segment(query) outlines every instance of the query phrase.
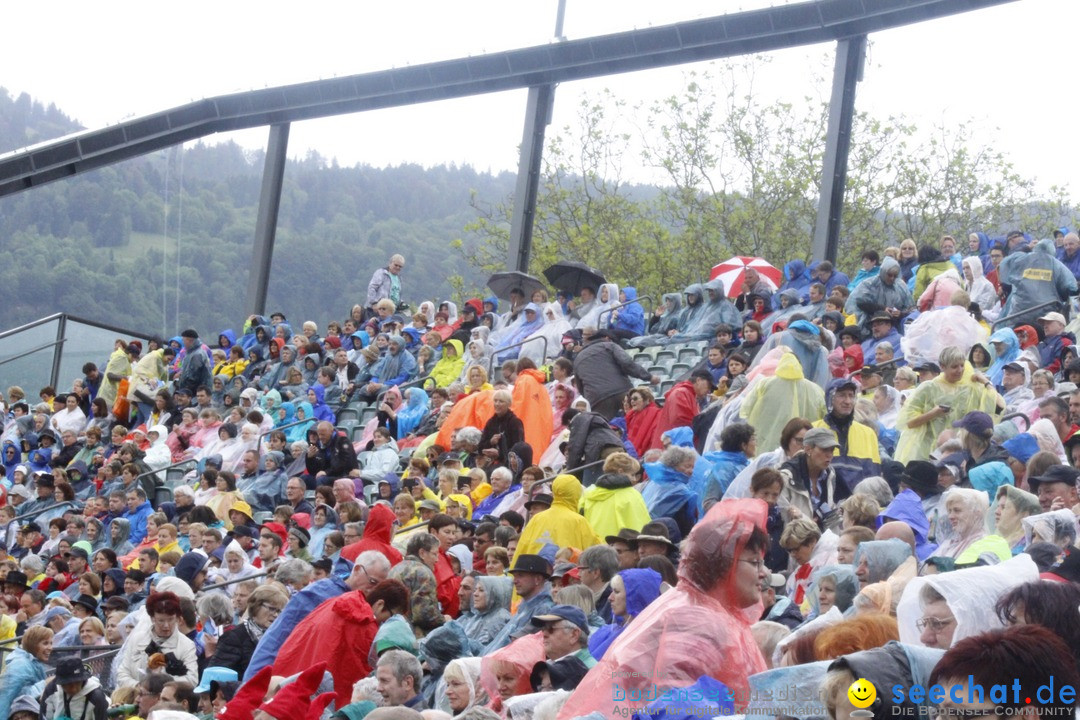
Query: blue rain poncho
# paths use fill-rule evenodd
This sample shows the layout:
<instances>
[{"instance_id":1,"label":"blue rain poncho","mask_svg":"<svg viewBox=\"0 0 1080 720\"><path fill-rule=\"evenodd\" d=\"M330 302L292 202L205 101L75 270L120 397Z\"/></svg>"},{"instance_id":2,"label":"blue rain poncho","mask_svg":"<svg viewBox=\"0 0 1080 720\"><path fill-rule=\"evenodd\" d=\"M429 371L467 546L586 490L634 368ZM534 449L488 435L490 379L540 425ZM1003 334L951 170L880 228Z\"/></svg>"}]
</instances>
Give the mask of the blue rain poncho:
<instances>
[{"instance_id":1,"label":"blue rain poncho","mask_svg":"<svg viewBox=\"0 0 1080 720\"><path fill-rule=\"evenodd\" d=\"M816 617L821 614L818 587L823 579L830 578L833 582L835 592L834 605L842 612L846 612L861 588L853 566L849 565L828 565L820 568L812 574L810 587L807 593L811 608L811 613L808 618Z\"/></svg>"},{"instance_id":2,"label":"blue rain poncho","mask_svg":"<svg viewBox=\"0 0 1080 720\"><path fill-rule=\"evenodd\" d=\"M626 331L639 335L644 333L644 313L641 304L632 302L637 299L638 295L635 287L623 287L623 293L627 302L632 304L624 305L617 310L617 317L614 324L610 324L610 315L604 318L612 328Z\"/></svg>"},{"instance_id":3,"label":"blue rain poncho","mask_svg":"<svg viewBox=\"0 0 1080 720\"><path fill-rule=\"evenodd\" d=\"M588 645L590 654L597 660L601 659L604 653L614 640L624 631L630 620L639 615L652 602L659 597L662 578L658 572L649 568L621 570L618 574L622 581L626 598L626 613L616 617L615 621L596 630L589 638Z\"/></svg>"},{"instance_id":4,"label":"blue rain poncho","mask_svg":"<svg viewBox=\"0 0 1080 720\"><path fill-rule=\"evenodd\" d=\"M781 295L788 290L795 290L800 300L807 298L809 288L813 281L809 270L803 260L795 259L787 263L783 269L784 282L778 289L772 300L772 307L777 310L781 308Z\"/></svg>"},{"instance_id":5,"label":"blue rain poncho","mask_svg":"<svg viewBox=\"0 0 1080 720\"><path fill-rule=\"evenodd\" d=\"M1022 312L1042 304L1055 301L1065 303L1070 295L1077 291L1077 280L1065 265L1056 259L1053 240L1045 239L1038 242L1030 252L1013 252L1002 261L998 269L999 282L1013 287L1002 312L1002 317ZM1052 305L1025 313L1012 321L1014 326L1025 324L1056 308Z\"/></svg>"},{"instance_id":6,"label":"blue rain poncho","mask_svg":"<svg viewBox=\"0 0 1080 720\"><path fill-rule=\"evenodd\" d=\"M1002 383L1004 366L1009 363L1015 361L1020 357L1021 351L1018 337L1011 328L1001 328L993 333L989 339L994 357L993 361L987 372L987 376L995 385L1000 387ZM995 343L1003 343L1004 347L999 355Z\"/></svg>"},{"instance_id":7,"label":"blue rain poncho","mask_svg":"<svg viewBox=\"0 0 1080 720\"><path fill-rule=\"evenodd\" d=\"M430 411L430 398L424 390L418 387L413 387L407 390L408 398L406 404L397 410L397 439L402 439L417 428Z\"/></svg>"},{"instance_id":8,"label":"blue rain poncho","mask_svg":"<svg viewBox=\"0 0 1080 720\"><path fill-rule=\"evenodd\" d=\"M772 335L766 340L752 365L752 369L757 367L768 352L779 345L789 347L800 362L804 377L824 390L831 378L828 362L828 353L821 343L821 331L819 327L805 320L799 320L792 323L786 330Z\"/></svg>"}]
</instances>

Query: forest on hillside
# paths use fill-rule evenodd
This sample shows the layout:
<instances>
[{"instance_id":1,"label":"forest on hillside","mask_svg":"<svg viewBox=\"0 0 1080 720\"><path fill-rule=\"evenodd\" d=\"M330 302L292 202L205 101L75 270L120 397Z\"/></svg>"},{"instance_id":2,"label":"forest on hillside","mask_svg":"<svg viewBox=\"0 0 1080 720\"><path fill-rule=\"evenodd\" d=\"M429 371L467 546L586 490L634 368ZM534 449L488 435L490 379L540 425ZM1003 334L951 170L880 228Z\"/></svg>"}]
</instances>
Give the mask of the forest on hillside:
<instances>
[{"instance_id":1,"label":"forest on hillside","mask_svg":"<svg viewBox=\"0 0 1080 720\"><path fill-rule=\"evenodd\" d=\"M242 324L264 154L229 142L215 145L200 143L153 154L0 199L0 284L8 301L0 307L0 330L60 311L137 330L170 334L190 325L208 333ZM469 202L474 195L501 199L513 192L513 173L495 175L455 166L344 167L313 152L287 164L267 307L297 319L344 319L353 303L363 300L370 275L396 251L408 258L405 280L406 299L416 302L423 297L449 297L456 286L480 287L486 278L450 245L476 215ZM81 126L51 104L44 105L25 94L15 98L0 87L0 153L74 132ZM484 241L475 236L462 241L469 247Z\"/></svg>"}]
</instances>

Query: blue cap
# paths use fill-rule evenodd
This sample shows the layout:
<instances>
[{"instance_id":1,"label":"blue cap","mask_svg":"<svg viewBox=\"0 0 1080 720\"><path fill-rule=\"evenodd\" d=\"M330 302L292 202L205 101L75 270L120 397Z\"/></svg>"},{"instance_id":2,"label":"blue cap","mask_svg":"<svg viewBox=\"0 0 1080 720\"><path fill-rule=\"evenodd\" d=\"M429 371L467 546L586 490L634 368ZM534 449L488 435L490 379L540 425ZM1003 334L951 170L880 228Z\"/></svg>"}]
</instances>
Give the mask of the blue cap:
<instances>
[{"instance_id":1,"label":"blue cap","mask_svg":"<svg viewBox=\"0 0 1080 720\"><path fill-rule=\"evenodd\" d=\"M216 666L205 668L199 685L194 689L194 693L199 694L206 693L211 690L210 684L215 681L220 682L237 682L239 679L238 673L231 668Z\"/></svg>"},{"instance_id":2,"label":"blue cap","mask_svg":"<svg viewBox=\"0 0 1080 720\"><path fill-rule=\"evenodd\" d=\"M534 626L541 627L546 623L564 620L573 624L581 630L583 634L589 635L589 628L586 616L583 610L575 606L567 605L554 605L544 614L534 616L531 621Z\"/></svg>"},{"instance_id":3,"label":"blue cap","mask_svg":"<svg viewBox=\"0 0 1080 720\"><path fill-rule=\"evenodd\" d=\"M1026 465L1030 458L1040 450L1038 443L1034 436L1028 433L1021 433L1004 442L1002 446L1010 456Z\"/></svg>"}]
</instances>

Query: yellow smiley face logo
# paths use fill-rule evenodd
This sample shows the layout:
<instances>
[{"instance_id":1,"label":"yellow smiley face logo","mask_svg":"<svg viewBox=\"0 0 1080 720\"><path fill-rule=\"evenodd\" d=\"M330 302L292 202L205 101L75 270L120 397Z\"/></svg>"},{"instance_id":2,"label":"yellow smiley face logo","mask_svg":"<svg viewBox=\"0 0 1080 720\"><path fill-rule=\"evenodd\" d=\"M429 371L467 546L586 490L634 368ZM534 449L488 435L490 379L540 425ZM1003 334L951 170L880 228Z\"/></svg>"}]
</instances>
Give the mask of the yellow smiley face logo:
<instances>
[{"instance_id":1,"label":"yellow smiley face logo","mask_svg":"<svg viewBox=\"0 0 1080 720\"><path fill-rule=\"evenodd\" d=\"M876 699L876 689L874 685L865 679L861 678L850 685L848 691L848 697L853 706L860 709L868 708Z\"/></svg>"}]
</instances>

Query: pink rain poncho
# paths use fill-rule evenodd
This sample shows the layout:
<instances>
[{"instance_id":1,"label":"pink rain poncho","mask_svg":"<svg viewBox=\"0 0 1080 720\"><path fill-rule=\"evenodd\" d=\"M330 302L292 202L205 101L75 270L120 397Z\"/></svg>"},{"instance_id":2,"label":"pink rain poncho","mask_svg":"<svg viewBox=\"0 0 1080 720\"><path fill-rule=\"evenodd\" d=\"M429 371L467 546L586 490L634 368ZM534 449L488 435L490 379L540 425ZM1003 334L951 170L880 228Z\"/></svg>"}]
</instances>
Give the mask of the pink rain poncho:
<instances>
[{"instance_id":1,"label":"pink rain poncho","mask_svg":"<svg viewBox=\"0 0 1080 720\"><path fill-rule=\"evenodd\" d=\"M762 537L766 527L767 505L763 500L741 499L716 503L689 534L679 568L679 584L648 606L605 652L602 660L586 675L560 712L558 720L568 720L594 712L610 718L629 717L635 708L643 708L666 688L686 687L705 675L721 681L733 692L736 707L745 708L748 698L748 676L766 670L766 663L751 634L750 625L760 617L762 606L755 587L758 575L747 575L752 565L738 561L756 529L762 552L768 545L767 537Z\"/></svg>"}]
</instances>

